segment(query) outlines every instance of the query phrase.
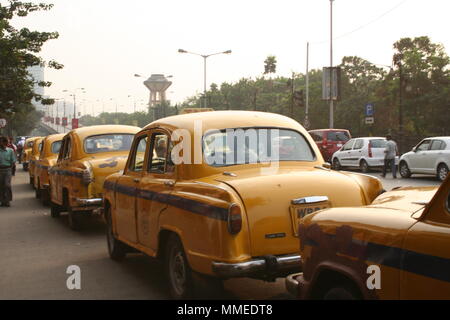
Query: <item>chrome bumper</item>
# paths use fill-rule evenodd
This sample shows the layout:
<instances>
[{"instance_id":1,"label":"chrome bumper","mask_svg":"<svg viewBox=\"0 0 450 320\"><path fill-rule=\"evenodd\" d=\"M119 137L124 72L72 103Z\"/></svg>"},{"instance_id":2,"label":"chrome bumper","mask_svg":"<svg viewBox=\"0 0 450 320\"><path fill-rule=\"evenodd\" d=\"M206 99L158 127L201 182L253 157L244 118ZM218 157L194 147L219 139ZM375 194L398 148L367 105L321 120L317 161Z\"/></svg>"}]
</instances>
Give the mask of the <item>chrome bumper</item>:
<instances>
[{"instance_id":1,"label":"chrome bumper","mask_svg":"<svg viewBox=\"0 0 450 320\"><path fill-rule=\"evenodd\" d=\"M212 269L214 273L220 277L226 278L247 277L266 275L270 277L278 276L283 276L287 273L290 273L300 271L301 265L301 259L300 255L285 255L283 256L267 256L238 263L212 262Z\"/></svg>"},{"instance_id":2,"label":"chrome bumper","mask_svg":"<svg viewBox=\"0 0 450 320\"><path fill-rule=\"evenodd\" d=\"M292 294L293 296L298 297L299 293L299 282L297 281L297 277L303 274L301 273L295 273L297 274L292 274L285 278L285 285L288 292Z\"/></svg>"},{"instance_id":3,"label":"chrome bumper","mask_svg":"<svg viewBox=\"0 0 450 320\"><path fill-rule=\"evenodd\" d=\"M101 198L90 198L88 199L76 198L76 201L78 205L86 207L93 206L101 206L103 201L103 199Z\"/></svg>"}]
</instances>

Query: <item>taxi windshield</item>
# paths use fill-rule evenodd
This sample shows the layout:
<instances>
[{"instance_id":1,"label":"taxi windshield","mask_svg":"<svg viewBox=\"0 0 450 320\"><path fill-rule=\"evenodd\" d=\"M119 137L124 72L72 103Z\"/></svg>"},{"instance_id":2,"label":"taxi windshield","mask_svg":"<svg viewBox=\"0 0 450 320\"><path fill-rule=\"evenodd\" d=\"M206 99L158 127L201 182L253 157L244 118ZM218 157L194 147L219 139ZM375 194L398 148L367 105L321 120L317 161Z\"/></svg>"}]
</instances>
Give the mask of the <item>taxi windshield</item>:
<instances>
[{"instance_id":1,"label":"taxi windshield","mask_svg":"<svg viewBox=\"0 0 450 320\"><path fill-rule=\"evenodd\" d=\"M106 152L123 151L129 151L135 134L106 134L104 135L98 135L89 137L85 139L84 144L84 151L89 154L96 153Z\"/></svg>"},{"instance_id":2,"label":"taxi windshield","mask_svg":"<svg viewBox=\"0 0 450 320\"><path fill-rule=\"evenodd\" d=\"M316 157L310 145L303 135L293 130L273 128L236 128L210 132L205 135L203 141L203 152L205 161L210 165L218 167L243 164L262 163L282 161L314 161Z\"/></svg>"}]
</instances>

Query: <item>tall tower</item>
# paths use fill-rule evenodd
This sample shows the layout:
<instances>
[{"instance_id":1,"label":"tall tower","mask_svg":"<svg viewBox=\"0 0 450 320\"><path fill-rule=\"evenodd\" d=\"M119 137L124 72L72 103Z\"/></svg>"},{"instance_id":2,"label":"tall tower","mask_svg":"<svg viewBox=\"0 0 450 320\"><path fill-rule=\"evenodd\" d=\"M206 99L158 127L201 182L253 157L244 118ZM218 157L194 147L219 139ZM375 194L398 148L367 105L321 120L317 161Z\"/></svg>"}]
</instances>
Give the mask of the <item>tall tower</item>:
<instances>
[{"instance_id":1,"label":"tall tower","mask_svg":"<svg viewBox=\"0 0 450 320\"><path fill-rule=\"evenodd\" d=\"M152 74L150 78L143 82L146 87L150 90L149 107L153 107L166 101L166 90L171 86L172 82L167 80L167 78L162 74Z\"/></svg>"}]
</instances>

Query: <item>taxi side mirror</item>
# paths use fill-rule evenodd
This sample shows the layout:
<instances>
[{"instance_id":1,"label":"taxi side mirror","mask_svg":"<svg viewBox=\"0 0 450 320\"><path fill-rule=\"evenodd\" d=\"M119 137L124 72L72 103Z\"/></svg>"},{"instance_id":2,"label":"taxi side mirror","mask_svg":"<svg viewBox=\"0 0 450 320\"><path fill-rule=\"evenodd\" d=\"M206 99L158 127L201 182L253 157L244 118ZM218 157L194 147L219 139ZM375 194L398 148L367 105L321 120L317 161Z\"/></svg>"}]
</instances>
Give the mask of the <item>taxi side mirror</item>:
<instances>
[{"instance_id":1,"label":"taxi side mirror","mask_svg":"<svg viewBox=\"0 0 450 320\"><path fill-rule=\"evenodd\" d=\"M322 164L323 167L327 169L331 169L331 164L327 162L326 162Z\"/></svg>"}]
</instances>

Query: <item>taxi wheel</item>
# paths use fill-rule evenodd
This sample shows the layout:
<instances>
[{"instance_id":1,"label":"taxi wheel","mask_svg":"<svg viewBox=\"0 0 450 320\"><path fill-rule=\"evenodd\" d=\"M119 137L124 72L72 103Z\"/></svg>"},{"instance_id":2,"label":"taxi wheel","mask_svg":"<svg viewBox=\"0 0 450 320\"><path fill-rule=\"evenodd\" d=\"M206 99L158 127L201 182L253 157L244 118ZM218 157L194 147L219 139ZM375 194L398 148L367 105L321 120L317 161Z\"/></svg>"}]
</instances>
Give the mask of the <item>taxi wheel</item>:
<instances>
[{"instance_id":1,"label":"taxi wheel","mask_svg":"<svg viewBox=\"0 0 450 320\"><path fill-rule=\"evenodd\" d=\"M41 191L39 187L36 187L35 190L35 197L36 199L40 199L41 197Z\"/></svg>"},{"instance_id":2,"label":"taxi wheel","mask_svg":"<svg viewBox=\"0 0 450 320\"><path fill-rule=\"evenodd\" d=\"M108 252L111 259L114 260L119 261L124 259L126 255L127 251L127 246L122 242L116 239L113 233L113 229L111 217L109 213L110 212L106 212L107 230L107 240Z\"/></svg>"},{"instance_id":3,"label":"taxi wheel","mask_svg":"<svg viewBox=\"0 0 450 320\"><path fill-rule=\"evenodd\" d=\"M182 244L177 235L171 234L166 245L165 258L165 268L169 284L170 294L175 299L185 299L193 297L193 291L192 272L189 266Z\"/></svg>"},{"instance_id":4,"label":"taxi wheel","mask_svg":"<svg viewBox=\"0 0 450 320\"><path fill-rule=\"evenodd\" d=\"M328 290L324 293L323 298L325 300L356 300L360 299L359 295L349 286L344 286L339 286L333 287Z\"/></svg>"},{"instance_id":5,"label":"taxi wheel","mask_svg":"<svg viewBox=\"0 0 450 320\"><path fill-rule=\"evenodd\" d=\"M370 169L368 164L365 160L361 160L360 165L360 170L364 173L368 173Z\"/></svg>"},{"instance_id":6,"label":"taxi wheel","mask_svg":"<svg viewBox=\"0 0 450 320\"><path fill-rule=\"evenodd\" d=\"M449 173L449 168L444 164L440 164L437 171L437 177L440 181L444 181Z\"/></svg>"},{"instance_id":7,"label":"taxi wheel","mask_svg":"<svg viewBox=\"0 0 450 320\"><path fill-rule=\"evenodd\" d=\"M341 169L341 165L338 159L336 157L333 161L333 169L335 170L339 170Z\"/></svg>"},{"instance_id":8,"label":"taxi wheel","mask_svg":"<svg viewBox=\"0 0 450 320\"><path fill-rule=\"evenodd\" d=\"M54 218L59 218L60 216L61 210L59 206L53 203L51 203L51 217Z\"/></svg>"},{"instance_id":9,"label":"taxi wheel","mask_svg":"<svg viewBox=\"0 0 450 320\"><path fill-rule=\"evenodd\" d=\"M80 215L79 213L74 211L69 207L68 210L68 220L70 229L76 231L80 229Z\"/></svg>"},{"instance_id":10,"label":"taxi wheel","mask_svg":"<svg viewBox=\"0 0 450 320\"><path fill-rule=\"evenodd\" d=\"M49 190L47 189L41 189L40 191L42 204L45 206L48 206L50 203L50 197Z\"/></svg>"}]
</instances>

